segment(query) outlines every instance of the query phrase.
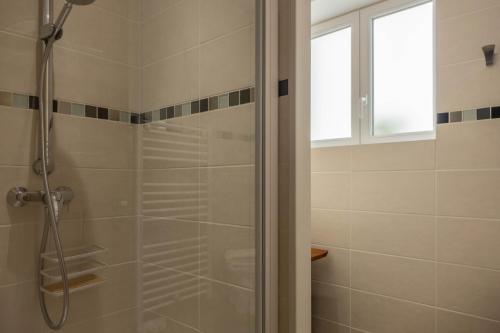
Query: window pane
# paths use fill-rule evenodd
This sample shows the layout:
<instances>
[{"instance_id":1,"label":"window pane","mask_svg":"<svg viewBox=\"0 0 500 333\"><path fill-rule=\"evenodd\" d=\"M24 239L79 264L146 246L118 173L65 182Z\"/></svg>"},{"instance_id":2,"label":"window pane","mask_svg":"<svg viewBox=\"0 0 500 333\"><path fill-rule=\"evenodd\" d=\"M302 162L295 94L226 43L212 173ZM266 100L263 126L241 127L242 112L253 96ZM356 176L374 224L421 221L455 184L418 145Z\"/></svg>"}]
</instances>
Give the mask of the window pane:
<instances>
[{"instance_id":1,"label":"window pane","mask_svg":"<svg viewBox=\"0 0 500 333\"><path fill-rule=\"evenodd\" d=\"M311 137L313 141L318 140L345 138L351 137L351 29L350 27L312 39L311 51L312 53L311 60Z\"/></svg>"},{"instance_id":2,"label":"window pane","mask_svg":"<svg viewBox=\"0 0 500 333\"><path fill-rule=\"evenodd\" d=\"M374 135L386 135L433 130L433 90L433 4L431 2L375 19L373 25L374 48L373 52L374 80L374 99L373 103L374 111Z\"/></svg>"}]
</instances>

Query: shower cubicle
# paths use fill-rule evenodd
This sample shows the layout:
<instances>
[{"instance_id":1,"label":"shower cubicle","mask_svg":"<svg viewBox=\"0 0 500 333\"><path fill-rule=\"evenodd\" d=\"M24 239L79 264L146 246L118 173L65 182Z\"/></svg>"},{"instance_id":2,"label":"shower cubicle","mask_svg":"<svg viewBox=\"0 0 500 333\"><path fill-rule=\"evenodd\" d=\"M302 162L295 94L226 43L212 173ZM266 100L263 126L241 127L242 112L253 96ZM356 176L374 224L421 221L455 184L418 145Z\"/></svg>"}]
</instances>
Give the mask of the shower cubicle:
<instances>
[{"instance_id":1,"label":"shower cubicle","mask_svg":"<svg viewBox=\"0 0 500 333\"><path fill-rule=\"evenodd\" d=\"M257 20L260 1L250 0L0 0L0 136L0 183L6 196L0 207L0 333L82 332L95 333L257 332L260 328L262 262L261 235L261 114L258 53L261 40Z\"/></svg>"}]
</instances>

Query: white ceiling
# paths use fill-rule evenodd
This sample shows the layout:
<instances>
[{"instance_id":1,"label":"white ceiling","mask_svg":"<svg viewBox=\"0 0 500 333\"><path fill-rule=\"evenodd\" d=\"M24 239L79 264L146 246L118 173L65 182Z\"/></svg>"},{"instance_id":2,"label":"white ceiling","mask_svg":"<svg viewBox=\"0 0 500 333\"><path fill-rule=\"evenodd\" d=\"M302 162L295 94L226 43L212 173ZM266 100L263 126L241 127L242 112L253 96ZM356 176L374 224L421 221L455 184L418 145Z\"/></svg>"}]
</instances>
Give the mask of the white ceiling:
<instances>
[{"instance_id":1,"label":"white ceiling","mask_svg":"<svg viewBox=\"0 0 500 333\"><path fill-rule=\"evenodd\" d=\"M312 24L315 24L325 20L331 18L347 13L356 9L370 5L377 2L379 2L382 0L311 0L311 20Z\"/></svg>"}]
</instances>

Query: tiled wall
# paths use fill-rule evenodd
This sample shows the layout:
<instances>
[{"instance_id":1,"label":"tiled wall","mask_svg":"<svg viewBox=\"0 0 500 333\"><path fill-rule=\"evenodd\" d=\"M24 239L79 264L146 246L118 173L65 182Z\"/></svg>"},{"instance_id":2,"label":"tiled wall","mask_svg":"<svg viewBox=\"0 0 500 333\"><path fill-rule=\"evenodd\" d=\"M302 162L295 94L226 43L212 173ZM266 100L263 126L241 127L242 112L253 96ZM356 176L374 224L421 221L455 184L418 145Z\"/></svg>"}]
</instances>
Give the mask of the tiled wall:
<instances>
[{"instance_id":1,"label":"tiled wall","mask_svg":"<svg viewBox=\"0 0 500 333\"><path fill-rule=\"evenodd\" d=\"M253 89L246 89L254 86L254 33L254 0L210 0L154 1L143 1L142 52L143 61L142 90L145 119L153 121L140 127L140 145L142 236L141 242L142 282L140 296L143 307L142 327L148 332L193 332L220 333L236 331L254 333L254 264L254 147L255 143Z\"/></svg>"},{"instance_id":2,"label":"tiled wall","mask_svg":"<svg viewBox=\"0 0 500 333\"><path fill-rule=\"evenodd\" d=\"M500 331L500 269L498 240L500 236L500 153L499 147L500 119L466 121L438 125L436 140L428 141L312 149L312 244L329 250L329 256L313 264L313 332L397 332L434 332L445 333L472 332L491 333ZM500 43L498 20L491 19L500 9L499 1L437 0L438 112L478 109L485 106L500 104L499 64L486 69L481 49L484 44Z\"/></svg>"},{"instance_id":3,"label":"tiled wall","mask_svg":"<svg viewBox=\"0 0 500 333\"><path fill-rule=\"evenodd\" d=\"M55 48L55 95L58 107L55 117L56 170L51 178L54 186L69 185L77 195L64 215L61 227L65 247L85 243L96 243L110 249L103 260L111 265L106 272L109 282L71 297L70 319L62 332L232 332L236 326L242 332L253 332L254 318L254 97L254 0L197 0L98 0L92 6L75 7L65 26L64 37ZM16 184L34 189L41 188L40 179L31 172L31 164L35 157L36 111L35 89L38 0L0 1L0 112L3 120L0 124L0 136L4 144L0 150L0 184L5 191ZM48 332L41 317L36 294L35 269L42 215L41 206L13 210L2 203L0 211L0 332ZM64 0L55 0L57 12ZM60 308L50 300L51 310Z\"/></svg>"},{"instance_id":4,"label":"tiled wall","mask_svg":"<svg viewBox=\"0 0 500 333\"><path fill-rule=\"evenodd\" d=\"M72 187L76 196L64 213L60 222L64 248L90 243L105 246L109 251L99 259L110 265L104 273L108 283L71 296L69 321L61 332L86 332L101 333L113 331L137 332L137 251L138 245L137 198L137 126L124 123L70 116L85 116L86 110L83 105L96 105L107 109L109 120L120 120L112 110L131 112L140 111L140 56L138 52L140 19L139 1L134 0L120 1L98 0L93 6L75 7L64 29L64 37L55 47L55 99L75 104L58 103L58 113L54 117L55 138L54 143L56 168L50 179L53 187L64 185ZM34 191L42 188L41 179L32 172L31 165L36 155L37 113L29 108L36 107L26 96L36 94L36 37L38 33L38 1L30 0L0 1L0 92L0 142L0 184L2 196L13 186L25 186ZM8 207L4 199L0 201L0 333L32 333L51 332L44 323L39 309L35 271L43 221L42 205L35 204L19 209ZM54 317L59 316L60 302L48 299L49 307ZM94 109L95 118L102 118L103 110ZM55 0L56 13L64 1Z\"/></svg>"}]
</instances>

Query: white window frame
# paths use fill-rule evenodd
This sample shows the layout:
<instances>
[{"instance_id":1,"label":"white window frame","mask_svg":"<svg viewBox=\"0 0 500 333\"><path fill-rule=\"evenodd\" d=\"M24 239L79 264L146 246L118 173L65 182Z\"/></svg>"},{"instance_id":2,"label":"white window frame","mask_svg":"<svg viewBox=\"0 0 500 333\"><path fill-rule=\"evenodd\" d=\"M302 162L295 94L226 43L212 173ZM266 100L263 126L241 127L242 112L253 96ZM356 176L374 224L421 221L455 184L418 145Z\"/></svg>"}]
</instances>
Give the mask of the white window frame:
<instances>
[{"instance_id":1,"label":"white window frame","mask_svg":"<svg viewBox=\"0 0 500 333\"><path fill-rule=\"evenodd\" d=\"M436 48L435 1L431 0L390 0L362 9L360 13L361 34L360 38L361 56L360 66L361 80L361 96L366 96L366 102L361 102L362 106L361 111L361 143L365 144L410 141L428 140L435 139L436 134ZM373 23L375 19L382 17L415 7L429 2L433 2L433 46L434 50L433 59L433 129L429 131L416 132L395 134L383 136L377 136L373 135L373 128L374 108L373 104L374 88L373 43Z\"/></svg>"},{"instance_id":2,"label":"white window frame","mask_svg":"<svg viewBox=\"0 0 500 333\"><path fill-rule=\"evenodd\" d=\"M353 13L329 20L316 25L311 28L311 39L319 37L351 27L351 33L351 106L351 138L346 138L319 140L311 141L312 147L321 147L336 146L353 145L359 143L360 131L359 114L360 110L359 95L360 84L359 77L359 18L359 12L353 12Z\"/></svg>"},{"instance_id":3,"label":"white window frame","mask_svg":"<svg viewBox=\"0 0 500 333\"><path fill-rule=\"evenodd\" d=\"M382 2L342 16L331 19L313 26L311 30L311 39L346 28L351 26L352 83L351 134L351 138L310 141L313 148L362 144L368 144L428 140L436 139L436 82L436 5L435 0L387 0ZM404 133L381 136L373 136L373 119L374 115L373 104L373 71L373 23L375 19L430 2L433 2L433 45L434 49L433 60L433 127L431 131Z\"/></svg>"}]
</instances>

